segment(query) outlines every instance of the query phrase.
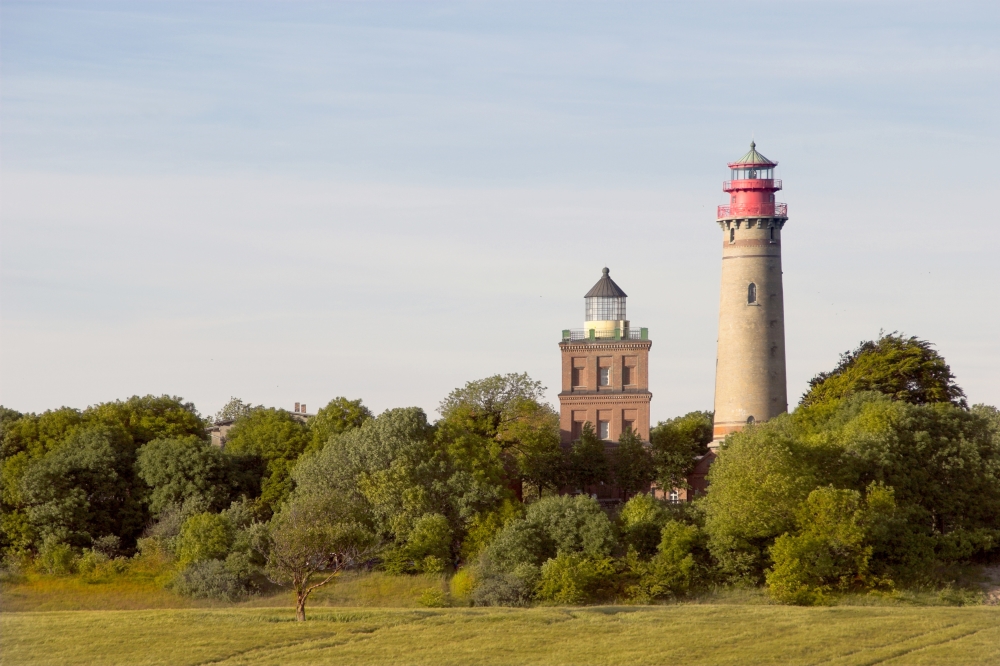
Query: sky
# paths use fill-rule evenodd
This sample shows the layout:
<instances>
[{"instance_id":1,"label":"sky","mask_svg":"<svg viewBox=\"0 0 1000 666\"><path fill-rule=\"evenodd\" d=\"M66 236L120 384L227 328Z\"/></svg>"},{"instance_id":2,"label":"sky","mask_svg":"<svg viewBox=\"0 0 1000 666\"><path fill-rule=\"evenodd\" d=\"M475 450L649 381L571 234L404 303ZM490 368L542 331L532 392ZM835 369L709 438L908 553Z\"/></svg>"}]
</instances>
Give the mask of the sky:
<instances>
[{"instance_id":1,"label":"sky","mask_svg":"<svg viewBox=\"0 0 1000 666\"><path fill-rule=\"evenodd\" d=\"M288 409L303 401L311 413L337 395L361 399L374 411L416 404L434 418L440 399L465 382L499 373L526 372L547 386L555 404L560 380L560 331L583 326L583 296L607 268L628 295L629 320L649 330L653 422L712 406L721 262L715 206L725 202L726 163L744 154L752 137L761 153L778 162L790 218L782 236L789 403L793 408L814 374L834 367L840 354L883 332L899 331L934 342L972 402L1000 405L1000 264L996 254L1000 97L1000 4L993 2L269 2L3 2L0 6L0 404L22 411L85 406L138 394L179 395L210 416L231 398Z\"/></svg>"}]
</instances>

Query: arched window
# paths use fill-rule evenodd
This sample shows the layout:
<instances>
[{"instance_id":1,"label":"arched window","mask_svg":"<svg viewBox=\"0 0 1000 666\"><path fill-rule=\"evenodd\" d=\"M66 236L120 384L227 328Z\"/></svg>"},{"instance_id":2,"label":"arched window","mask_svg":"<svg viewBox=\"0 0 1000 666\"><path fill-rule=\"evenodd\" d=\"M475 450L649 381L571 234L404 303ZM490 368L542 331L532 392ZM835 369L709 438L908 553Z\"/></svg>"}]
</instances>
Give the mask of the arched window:
<instances>
[{"instance_id":1,"label":"arched window","mask_svg":"<svg viewBox=\"0 0 1000 666\"><path fill-rule=\"evenodd\" d=\"M751 282L748 286L747 299L748 304L753 304L757 302L757 289L755 283Z\"/></svg>"},{"instance_id":2,"label":"arched window","mask_svg":"<svg viewBox=\"0 0 1000 666\"><path fill-rule=\"evenodd\" d=\"M753 425L755 422L755 420L753 416L752 415L747 418L747 424L749 425Z\"/></svg>"},{"instance_id":3,"label":"arched window","mask_svg":"<svg viewBox=\"0 0 1000 666\"><path fill-rule=\"evenodd\" d=\"M731 227L730 231L729 240L732 244L735 240L735 229Z\"/></svg>"}]
</instances>

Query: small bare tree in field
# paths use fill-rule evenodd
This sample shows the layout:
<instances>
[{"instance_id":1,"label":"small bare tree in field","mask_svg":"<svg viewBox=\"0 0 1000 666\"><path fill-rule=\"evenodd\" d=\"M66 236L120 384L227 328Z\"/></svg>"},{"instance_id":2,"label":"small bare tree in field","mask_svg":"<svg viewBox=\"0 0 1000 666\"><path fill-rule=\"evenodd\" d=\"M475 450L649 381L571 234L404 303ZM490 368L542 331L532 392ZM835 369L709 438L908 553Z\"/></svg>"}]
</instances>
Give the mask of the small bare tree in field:
<instances>
[{"instance_id":1,"label":"small bare tree in field","mask_svg":"<svg viewBox=\"0 0 1000 666\"><path fill-rule=\"evenodd\" d=\"M265 571L271 582L292 587L296 596L296 619L304 622L306 601L312 592L333 580L341 571L366 558L373 550L376 540L362 513L349 498L306 496L293 498L272 519L259 549L267 558Z\"/></svg>"}]
</instances>

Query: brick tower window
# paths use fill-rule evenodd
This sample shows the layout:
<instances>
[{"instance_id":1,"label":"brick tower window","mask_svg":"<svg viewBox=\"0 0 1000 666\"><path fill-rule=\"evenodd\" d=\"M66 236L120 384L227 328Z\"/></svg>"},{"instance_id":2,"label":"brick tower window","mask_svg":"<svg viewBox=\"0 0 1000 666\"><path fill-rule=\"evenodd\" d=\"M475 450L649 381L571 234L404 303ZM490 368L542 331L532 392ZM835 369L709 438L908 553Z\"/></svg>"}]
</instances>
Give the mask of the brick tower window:
<instances>
[{"instance_id":1,"label":"brick tower window","mask_svg":"<svg viewBox=\"0 0 1000 666\"><path fill-rule=\"evenodd\" d=\"M623 431L630 431L635 432L634 422L626 420L627 421L623 421Z\"/></svg>"},{"instance_id":2,"label":"brick tower window","mask_svg":"<svg viewBox=\"0 0 1000 666\"><path fill-rule=\"evenodd\" d=\"M748 304L753 304L757 302L757 289L755 283L751 282L748 286L747 296L747 300Z\"/></svg>"},{"instance_id":3,"label":"brick tower window","mask_svg":"<svg viewBox=\"0 0 1000 666\"><path fill-rule=\"evenodd\" d=\"M579 387L583 385L582 377L583 373L583 368L572 368L572 387Z\"/></svg>"},{"instance_id":4,"label":"brick tower window","mask_svg":"<svg viewBox=\"0 0 1000 666\"><path fill-rule=\"evenodd\" d=\"M599 386L610 386L610 367L600 367L599 370Z\"/></svg>"},{"instance_id":5,"label":"brick tower window","mask_svg":"<svg viewBox=\"0 0 1000 666\"><path fill-rule=\"evenodd\" d=\"M634 368L627 365L623 367L623 372L622 377L623 381L623 385L632 385L634 382L633 376Z\"/></svg>"},{"instance_id":6,"label":"brick tower window","mask_svg":"<svg viewBox=\"0 0 1000 666\"><path fill-rule=\"evenodd\" d=\"M610 439L610 423L607 421L598 421L598 435L601 440L606 440Z\"/></svg>"}]
</instances>

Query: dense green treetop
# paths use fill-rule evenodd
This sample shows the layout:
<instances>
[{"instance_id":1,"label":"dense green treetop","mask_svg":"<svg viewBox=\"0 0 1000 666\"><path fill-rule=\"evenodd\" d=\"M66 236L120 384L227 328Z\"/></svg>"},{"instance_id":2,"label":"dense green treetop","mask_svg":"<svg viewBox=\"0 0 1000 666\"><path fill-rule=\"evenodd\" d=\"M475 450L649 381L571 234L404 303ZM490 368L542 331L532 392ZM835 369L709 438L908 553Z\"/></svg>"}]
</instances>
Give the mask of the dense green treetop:
<instances>
[{"instance_id":1,"label":"dense green treetop","mask_svg":"<svg viewBox=\"0 0 1000 666\"><path fill-rule=\"evenodd\" d=\"M653 460L654 478L661 488L687 488L687 478L697 461L697 457L705 454L713 437L713 413L705 411L694 411L679 417L658 423L650 432L650 436Z\"/></svg>"},{"instance_id":2,"label":"dense green treetop","mask_svg":"<svg viewBox=\"0 0 1000 666\"><path fill-rule=\"evenodd\" d=\"M228 455L256 457L264 463L265 468L261 482L261 494L258 504L262 518L270 516L288 496L292 489L290 473L300 455L306 450L310 441L309 427L297 419L289 412L281 409L266 408L254 410L234 423L228 434L225 450Z\"/></svg>"},{"instance_id":3,"label":"dense green treetop","mask_svg":"<svg viewBox=\"0 0 1000 666\"><path fill-rule=\"evenodd\" d=\"M569 456L569 478L575 485L577 490L583 490L590 486L606 483L611 480L611 469L604 441L598 437L591 423L587 421L583 426L580 439L573 443Z\"/></svg>"},{"instance_id":4,"label":"dense green treetop","mask_svg":"<svg viewBox=\"0 0 1000 666\"><path fill-rule=\"evenodd\" d=\"M219 511L228 506L236 489L235 476L232 467L232 459L217 448L194 436L181 438L155 439L139 449L136 466L138 475L150 487L149 508L155 516L171 505L195 499L208 510Z\"/></svg>"},{"instance_id":5,"label":"dense green treetop","mask_svg":"<svg viewBox=\"0 0 1000 666\"><path fill-rule=\"evenodd\" d=\"M618 446L613 455L613 476L615 484L625 493L626 498L637 492L644 491L655 477L652 453L645 447L637 434L628 428L619 438Z\"/></svg>"},{"instance_id":6,"label":"dense green treetop","mask_svg":"<svg viewBox=\"0 0 1000 666\"><path fill-rule=\"evenodd\" d=\"M137 446L158 438L173 437L195 436L203 439L207 437L205 429L206 425L191 402L183 402L182 398L174 396L148 396L134 396L126 400L102 403L88 408L83 415L85 420L109 424L118 424L128 432Z\"/></svg>"},{"instance_id":7,"label":"dense green treetop","mask_svg":"<svg viewBox=\"0 0 1000 666\"><path fill-rule=\"evenodd\" d=\"M873 341L864 341L854 350L843 354L836 368L830 372L819 373L809 383L810 387L799 402L803 406L815 405L824 401L842 398L857 392L875 391L888 395L894 399L916 404L948 402L965 407L966 403L964 392L956 383L949 366L928 341L891 332Z\"/></svg>"},{"instance_id":8,"label":"dense green treetop","mask_svg":"<svg viewBox=\"0 0 1000 666\"><path fill-rule=\"evenodd\" d=\"M324 407L319 410L309 423L312 435L310 449L322 449L332 436L341 434L351 429L360 427L365 421L373 417L371 411L363 405L361 399L351 400L341 396L333 399Z\"/></svg>"},{"instance_id":9,"label":"dense green treetop","mask_svg":"<svg viewBox=\"0 0 1000 666\"><path fill-rule=\"evenodd\" d=\"M262 405L253 406L252 404L243 402L241 398L233 397L215 414L212 420L213 424L228 421L234 421L242 417L247 416L257 409L263 409Z\"/></svg>"}]
</instances>

